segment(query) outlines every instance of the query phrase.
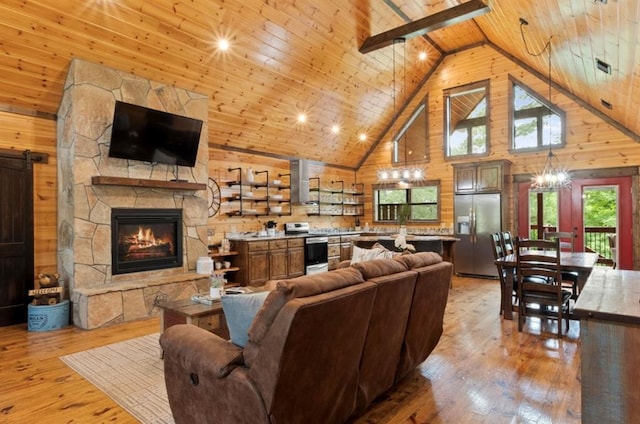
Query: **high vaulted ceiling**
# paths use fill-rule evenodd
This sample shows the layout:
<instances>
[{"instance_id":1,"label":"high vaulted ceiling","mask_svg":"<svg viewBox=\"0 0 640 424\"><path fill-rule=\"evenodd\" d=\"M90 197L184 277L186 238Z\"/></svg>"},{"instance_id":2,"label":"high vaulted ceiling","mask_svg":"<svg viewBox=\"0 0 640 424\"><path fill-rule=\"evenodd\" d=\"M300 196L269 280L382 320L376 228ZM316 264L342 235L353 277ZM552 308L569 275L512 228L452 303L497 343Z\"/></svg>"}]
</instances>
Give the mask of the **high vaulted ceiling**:
<instances>
[{"instance_id":1,"label":"high vaulted ceiling","mask_svg":"<svg viewBox=\"0 0 640 424\"><path fill-rule=\"evenodd\" d=\"M421 1L417 0L223 0L33 0L4 0L0 6L0 70L3 78L0 88L0 110L47 115L56 113L71 58L82 58L156 81L171 84L209 96L209 145L265 153L278 157L299 157L355 169L372 146L384 136L395 112L411 96L447 54L487 42L544 78L548 71L548 55L528 55L521 34L520 17L529 23L523 28L530 50L540 51L552 35L552 82L615 122L618 127L636 138L640 131L638 99L640 93L639 42L640 0L609 0L607 5L598 0L531 0L487 1L491 12L364 55L358 51L363 42L369 37L464 3L456 0ZM231 49L223 53L215 46L219 37L228 37ZM611 75L597 69L596 57L612 65ZM297 115L303 112L309 117L304 124L297 123ZM419 52L427 52L426 60L417 60ZM333 124L341 126L338 135L331 131ZM602 99L612 105L611 110L602 105ZM361 133L368 134L365 142L358 139Z\"/></svg>"}]
</instances>

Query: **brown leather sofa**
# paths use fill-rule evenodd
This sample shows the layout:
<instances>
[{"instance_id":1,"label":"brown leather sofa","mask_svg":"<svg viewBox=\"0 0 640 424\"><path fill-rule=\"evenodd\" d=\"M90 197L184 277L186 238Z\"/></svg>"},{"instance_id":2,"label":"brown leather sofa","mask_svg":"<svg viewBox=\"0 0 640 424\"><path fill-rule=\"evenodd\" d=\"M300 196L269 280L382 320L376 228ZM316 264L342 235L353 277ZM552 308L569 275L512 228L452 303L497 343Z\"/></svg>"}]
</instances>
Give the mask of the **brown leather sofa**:
<instances>
[{"instance_id":1,"label":"brown leather sofa","mask_svg":"<svg viewBox=\"0 0 640 424\"><path fill-rule=\"evenodd\" d=\"M452 265L431 251L394 258L364 262L329 272L279 281L256 316L249 331L249 339L244 349L194 326L179 325L168 328L159 339L164 352L165 378L170 404L176 423L341 423L365 410L374 399L386 391L427 358L438 342L443 330L443 320L452 274Z\"/></svg>"}]
</instances>

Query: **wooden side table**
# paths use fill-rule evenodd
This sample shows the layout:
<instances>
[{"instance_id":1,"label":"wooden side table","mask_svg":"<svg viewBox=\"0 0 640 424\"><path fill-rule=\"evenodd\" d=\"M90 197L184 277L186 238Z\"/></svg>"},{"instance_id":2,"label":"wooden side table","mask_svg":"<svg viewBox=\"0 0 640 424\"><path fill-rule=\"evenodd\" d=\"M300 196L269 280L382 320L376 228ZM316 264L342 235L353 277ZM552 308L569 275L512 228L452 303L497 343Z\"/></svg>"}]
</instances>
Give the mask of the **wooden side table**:
<instances>
[{"instance_id":1,"label":"wooden side table","mask_svg":"<svg viewBox=\"0 0 640 424\"><path fill-rule=\"evenodd\" d=\"M202 328L228 340L230 337L221 302L217 301L210 305L192 301L189 299L182 299L184 300L170 301L157 304L162 309L161 318L161 332L174 325L181 324L191 324Z\"/></svg>"}]
</instances>

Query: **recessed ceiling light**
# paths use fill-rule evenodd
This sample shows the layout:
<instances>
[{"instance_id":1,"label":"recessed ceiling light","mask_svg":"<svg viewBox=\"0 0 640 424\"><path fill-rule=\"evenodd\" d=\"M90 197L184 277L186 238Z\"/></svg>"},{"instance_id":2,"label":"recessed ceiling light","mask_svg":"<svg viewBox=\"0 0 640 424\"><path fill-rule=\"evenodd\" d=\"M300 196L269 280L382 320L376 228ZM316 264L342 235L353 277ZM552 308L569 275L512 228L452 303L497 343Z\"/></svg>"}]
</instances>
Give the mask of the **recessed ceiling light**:
<instances>
[{"instance_id":1,"label":"recessed ceiling light","mask_svg":"<svg viewBox=\"0 0 640 424\"><path fill-rule=\"evenodd\" d=\"M367 140L367 136L366 133L361 133L359 136L359 140L362 142L366 141Z\"/></svg>"},{"instance_id":2,"label":"recessed ceiling light","mask_svg":"<svg viewBox=\"0 0 640 424\"><path fill-rule=\"evenodd\" d=\"M340 132L340 128L338 124L334 124L333 126L332 124L331 131L332 133L337 134Z\"/></svg>"},{"instance_id":3,"label":"recessed ceiling light","mask_svg":"<svg viewBox=\"0 0 640 424\"><path fill-rule=\"evenodd\" d=\"M420 52L418 57L420 61L423 61L427 59L427 53L423 51L424 52Z\"/></svg>"},{"instance_id":4,"label":"recessed ceiling light","mask_svg":"<svg viewBox=\"0 0 640 424\"><path fill-rule=\"evenodd\" d=\"M221 39L219 39L217 43L218 49L222 51L226 51L229 49L230 45L228 40L223 38Z\"/></svg>"},{"instance_id":5,"label":"recessed ceiling light","mask_svg":"<svg viewBox=\"0 0 640 424\"><path fill-rule=\"evenodd\" d=\"M306 114L303 113L299 113L297 119L299 123L305 123L307 119L307 118Z\"/></svg>"}]
</instances>

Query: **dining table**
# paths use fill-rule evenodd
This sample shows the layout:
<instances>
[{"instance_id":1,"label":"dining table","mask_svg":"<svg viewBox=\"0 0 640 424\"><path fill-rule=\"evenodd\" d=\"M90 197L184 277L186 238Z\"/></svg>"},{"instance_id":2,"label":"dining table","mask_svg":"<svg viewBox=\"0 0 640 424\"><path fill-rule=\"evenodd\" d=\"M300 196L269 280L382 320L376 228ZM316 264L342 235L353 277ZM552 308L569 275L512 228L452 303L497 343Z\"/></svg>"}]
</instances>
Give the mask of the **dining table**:
<instances>
[{"instance_id":1,"label":"dining table","mask_svg":"<svg viewBox=\"0 0 640 424\"><path fill-rule=\"evenodd\" d=\"M578 294L583 289L599 257L598 253L588 252L561 252L560 261L562 271L569 272L575 272L577 275ZM503 319L513 320L513 303L512 298L514 283L514 279L517 272L517 255L513 253L497 259L496 258L495 265L504 269L506 278L501 289L503 311ZM549 251L541 254L555 255L555 252Z\"/></svg>"}]
</instances>

